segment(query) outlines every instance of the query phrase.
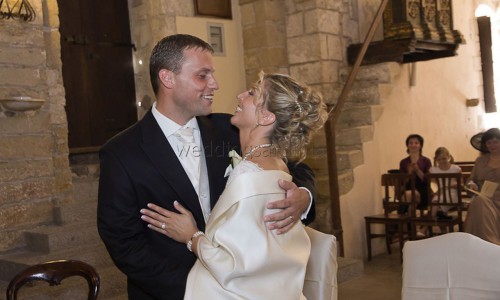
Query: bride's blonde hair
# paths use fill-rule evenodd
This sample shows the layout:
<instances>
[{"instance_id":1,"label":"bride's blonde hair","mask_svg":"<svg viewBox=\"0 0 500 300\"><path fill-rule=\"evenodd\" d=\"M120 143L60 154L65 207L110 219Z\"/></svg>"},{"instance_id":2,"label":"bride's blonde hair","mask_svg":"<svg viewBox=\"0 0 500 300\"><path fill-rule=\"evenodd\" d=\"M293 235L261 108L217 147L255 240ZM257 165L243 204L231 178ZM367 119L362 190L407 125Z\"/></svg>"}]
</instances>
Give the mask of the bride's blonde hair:
<instances>
[{"instance_id":1,"label":"bride's blonde hair","mask_svg":"<svg viewBox=\"0 0 500 300\"><path fill-rule=\"evenodd\" d=\"M272 143L278 150L282 156L294 161L301 162L306 156L306 146L310 141L314 133L322 127L328 118L326 107L321 95L287 75L275 73L273 74L267 74L262 71L259 74L259 79L256 87L263 100L259 105L265 108L276 116L276 120L270 138Z\"/></svg>"}]
</instances>

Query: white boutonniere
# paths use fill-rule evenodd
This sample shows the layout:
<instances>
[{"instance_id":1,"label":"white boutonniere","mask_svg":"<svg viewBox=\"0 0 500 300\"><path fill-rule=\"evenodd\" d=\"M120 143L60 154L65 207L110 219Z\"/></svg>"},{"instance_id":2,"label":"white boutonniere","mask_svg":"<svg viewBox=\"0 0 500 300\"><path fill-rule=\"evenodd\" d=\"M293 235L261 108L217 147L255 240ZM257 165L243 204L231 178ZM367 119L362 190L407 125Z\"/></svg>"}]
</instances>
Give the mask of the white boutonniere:
<instances>
[{"instance_id":1,"label":"white boutonniere","mask_svg":"<svg viewBox=\"0 0 500 300\"><path fill-rule=\"evenodd\" d=\"M231 150L228 155L231 159L231 164L233 168L237 166L242 160L242 158L235 150Z\"/></svg>"},{"instance_id":2,"label":"white boutonniere","mask_svg":"<svg viewBox=\"0 0 500 300\"><path fill-rule=\"evenodd\" d=\"M241 162L242 158L235 150L231 150L228 154L228 155L231 159L231 163L230 164L226 169L224 177L225 177L229 176L232 170Z\"/></svg>"}]
</instances>

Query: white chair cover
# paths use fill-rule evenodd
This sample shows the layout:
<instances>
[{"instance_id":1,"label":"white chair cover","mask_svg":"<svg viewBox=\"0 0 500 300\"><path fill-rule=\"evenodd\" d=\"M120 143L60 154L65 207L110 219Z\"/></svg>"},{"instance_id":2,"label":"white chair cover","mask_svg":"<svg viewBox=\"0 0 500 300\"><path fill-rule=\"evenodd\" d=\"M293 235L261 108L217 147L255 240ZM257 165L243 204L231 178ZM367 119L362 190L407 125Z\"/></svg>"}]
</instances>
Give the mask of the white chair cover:
<instances>
[{"instance_id":1,"label":"white chair cover","mask_svg":"<svg viewBox=\"0 0 500 300\"><path fill-rule=\"evenodd\" d=\"M309 300L337 300L337 249L335 236L323 233L306 226L306 231L311 241L311 252L306 269L305 280L303 291L304 296Z\"/></svg>"},{"instance_id":2,"label":"white chair cover","mask_svg":"<svg viewBox=\"0 0 500 300\"><path fill-rule=\"evenodd\" d=\"M475 236L461 232L455 232L431 238L417 241L410 241L405 243L403 251L403 267L402 300L479 300L483 299L494 300L500 299L500 246L485 241Z\"/></svg>"}]
</instances>

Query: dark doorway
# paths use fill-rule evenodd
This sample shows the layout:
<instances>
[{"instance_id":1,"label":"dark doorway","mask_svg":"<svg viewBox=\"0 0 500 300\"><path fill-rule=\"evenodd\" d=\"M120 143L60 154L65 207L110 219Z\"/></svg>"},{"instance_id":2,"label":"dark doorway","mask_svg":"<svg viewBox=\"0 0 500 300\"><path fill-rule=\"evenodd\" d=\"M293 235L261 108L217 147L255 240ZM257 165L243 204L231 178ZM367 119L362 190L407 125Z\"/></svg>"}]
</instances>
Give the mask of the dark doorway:
<instances>
[{"instance_id":1,"label":"dark doorway","mask_svg":"<svg viewBox=\"0 0 500 300\"><path fill-rule=\"evenodd\" d=\"M58 0L60 24L62 69L63 79L66 95L66 109L69 135L68 142L71 153L94 152L111 137L137 121L137 111L135 97L135 87L132 57L133 46L131 42L127 0Z\"/></svg>"}]
</instances>

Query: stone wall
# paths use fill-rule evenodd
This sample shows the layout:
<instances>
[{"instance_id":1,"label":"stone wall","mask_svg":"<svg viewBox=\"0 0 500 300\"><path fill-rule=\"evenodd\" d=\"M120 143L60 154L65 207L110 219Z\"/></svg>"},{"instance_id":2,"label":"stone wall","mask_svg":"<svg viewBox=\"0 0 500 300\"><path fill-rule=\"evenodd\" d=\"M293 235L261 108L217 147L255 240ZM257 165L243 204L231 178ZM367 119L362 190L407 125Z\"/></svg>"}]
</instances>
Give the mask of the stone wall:
<instances>
[{"instance_id":1,"label":"stone wall","mask_svg":"<svg viewBox=\"0 0 500 300\"><path fill-rule=\"evenodd\" d=\"M286 44L286 10L284 6L284 1L246 0L240 0L240 5L243 41L244 45L244 57L247 86L251 86L255 81L260 70L267 72L274 72L289 73Z\"/></svg>"},{"instance_id":2,"label":"stone wall","mask_svg":"<svg viewBox=\"0 0 500 300\"><path fill-rule=\"evenodd\" d=\"M134 65L136 85L136 99L144 104L138 111L139 119L145 114L155 100L155 98L151 87L149 73L149 57L153 48L159 40L166 36L177 33L176 24L176 16L193 16L194 12L193 1L161 1L139 0L129 0L129 15L131 27L131 39L137 48L134 52ZM142 64L138 63L142 60Z\"/></svg>"},{"instance_id":3,"label":"stone wall","mask_svg":"<svg viewBox=\"0 0 500 300\"><path fill-rule=\"evenodd\" d=\"M309 85L322 93L326 102L331 105L335 104L342 87L341 69L346 68L344 51L348 40L352 38L352 29L357 27L349 18L351 8L348 1L320 1L290 0L276 1L254 0L240 0L244 43L245 49L245 62L247 82L251 82L257 72L261 69L268 72L277 72L286 73ZM306 163L312 167L318 180L317 217L313 226L325 232L332 232L331 207L331 200L329 186L325 136L322 130L310 145ZM350 189L341 185L341 192L346 192Z\"/></svg>"},{"instance_id":4,"label":"stone wall","mask_svg":"<svg viewBox=\"0 0 500 300\"><path fill-rule=\"evenodd\" d=\"M46 100L40 109L32 111L14 111L7 109L4 105L0 106L0 252L25 246L22 234L23 230L39 225L53 222L53 210L55 206L63 205L72 201L71 186L71 175L68 162L67 127L64 107L65 101L61 72L60 49L56 0L31 1L36 13L36 19L30 23L17 19L0 19L0 99L9 99L16 96L24 96Z\"/></svg>"},{"instance_id":5,"label":"stone wall","mask_svg":"<svg viewBox=\"0 0 500 300\"><path fill-rule=\"evenodd\" d=\"M344 50L346 43L346 37L344 31L344 20L343 16L348 15L349 6L347 1L286 1L288 11L287 18L287 49L291 76L295 77L321 92L326 103L333 107L336 103L342 87L341 69L345 67ZM332 194L329 181L328 164L325 132L321 131L309 147L306 163L312 167L317 178L317 184L318 194L316 200L317 209L316 210L317 216L313 226L324 232L333 233L332 206ZM341 180L339 193L344 192Z\"/></svg>"}]
</instances>

